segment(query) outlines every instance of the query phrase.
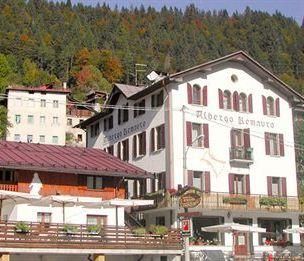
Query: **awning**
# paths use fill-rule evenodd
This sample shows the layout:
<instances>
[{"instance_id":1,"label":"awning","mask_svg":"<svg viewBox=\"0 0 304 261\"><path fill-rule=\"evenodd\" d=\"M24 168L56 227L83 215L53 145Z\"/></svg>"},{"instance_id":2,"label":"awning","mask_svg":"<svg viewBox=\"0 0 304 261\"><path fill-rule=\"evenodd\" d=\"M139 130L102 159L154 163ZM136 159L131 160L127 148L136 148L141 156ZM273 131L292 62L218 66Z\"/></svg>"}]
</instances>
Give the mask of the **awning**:
<instances>
[{"instance_id":1,"label":"awning","mask_svg":"<svg viewBox=\"0 0 304 261\"><path fill-rule=\"evenodd\" d=\"M107 206L112 207L110 206L117 207L128 207L143 206L152 205L154 204L154 200L147 200L125 199L121 199L115 198L115 199L103 201L102 204L103 206Z\"/></svg>"},{"instance_id":2,"label":"awning","mask_svg":"<svg viewBox=\"0 0 304 261\"><path fill-rule=\"evenodd\" d=\"M11 199L15 200L18 199L28 200L35 199L41 199L41 196L39 195L33 195L29 193L18 192L12 191L0 190L0 200Z\"/></svg>"},{"instance_id":3,"label":"awning","mask_svg":"<svg viewBox=\"0 0 304 261\"><path fill-rule=\"evenodd\" d=\"M223 233L228 232L226 233L237 232L251 232L264 233L266 232L266 228L254 227L250 225L245 225L237 223L226 223L228 224L217 225L205 227L202 227L201 230L205 232L214 232Z\"/></svg>"},{"instance_id":4,"label":"awning","mask_svg":"<svg viewBox=\"0 0 304 261\"><path fill-rule=\"evenodd\" d=\"M304 227L299 227L295 228L292 228L283 230L284 233L292 234L296 234L298 233L303 234L304 232Z\"/></svg>"}]
</instances>

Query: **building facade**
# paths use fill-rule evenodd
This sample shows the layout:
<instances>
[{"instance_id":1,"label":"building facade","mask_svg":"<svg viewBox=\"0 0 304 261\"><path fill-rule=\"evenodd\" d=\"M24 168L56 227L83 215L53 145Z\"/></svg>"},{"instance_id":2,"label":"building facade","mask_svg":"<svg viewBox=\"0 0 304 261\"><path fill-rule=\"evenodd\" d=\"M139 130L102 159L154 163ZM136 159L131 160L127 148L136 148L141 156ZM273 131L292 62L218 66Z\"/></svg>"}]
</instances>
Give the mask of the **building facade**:
<instances>
[{"instance_id":1,"label":"building facade","mask_svg":"<svg viewBox=\"0 0 304 261\"><path fill-rule=\"evenodd\" d=\"M35 87L11 86L7 87L7 113L10 124L7 131L6 139L9 141L19 141L23 142L61 145L65 145L67 124L66 109L66 96L71 92L66 89L56 89L50 84L45 86Z\"/></svg>"},{"instance_id":2,"label":"building facade","mask_svg":"<svg viewBox=\"0 0 304 261\"><path fill-rule=\"evenodd\" d=\"M143 184L135 183L128 186L130 196L157 197L159 203L152 209L144 211L145 223L160 223L170 226L177 226L179 216L183 215L184 210L180 201L181 191L187 192L187 187L199 190L199 199L196 205L189 208L188 212L193 212L192 223L194 237L206 242L230 248L235 240L231 234L219 235L201 232L200 227L225 223L237 222L266 228L267 233L261 234L253 233L252 237L246 239L246 246L240 248L245 254L254 248L261 250L282 243L298 245L300 241L299 235L286 236L282 229L299 226L299 211L294 143L293 114L294 108L303 104L303 98L249 56L243 52L238 52L166 77L165 75L147 87L115 85L107 103L117 106L93 117L82 124L89 134L87 146L104 149L120 158L151 172L156 173L157 179Z\"/></svg>"},{"instance_id":3,"label":"building facade","mask_svg":"<svg viewBox=\"0 0 304 261\"><path fill-rule=\"evenodd\" d=\"M150 200L128 200L125 196L125 182L129 179L141 180L151 177L149 173L109 155L101 150L71 147L1 141L0 146L0 203L0 253L9 253L11 260L102 260L137 260L141 254L145 260L153 260L158 261L161 255L171 260L179 260L182 246L178 231L171 231L167 238L160 242L159 238L134 236L132 228L125 226L125 209L131 206L151 204ZM150 256L156 254L155 258Z\"/></svg>"}]
</instances>

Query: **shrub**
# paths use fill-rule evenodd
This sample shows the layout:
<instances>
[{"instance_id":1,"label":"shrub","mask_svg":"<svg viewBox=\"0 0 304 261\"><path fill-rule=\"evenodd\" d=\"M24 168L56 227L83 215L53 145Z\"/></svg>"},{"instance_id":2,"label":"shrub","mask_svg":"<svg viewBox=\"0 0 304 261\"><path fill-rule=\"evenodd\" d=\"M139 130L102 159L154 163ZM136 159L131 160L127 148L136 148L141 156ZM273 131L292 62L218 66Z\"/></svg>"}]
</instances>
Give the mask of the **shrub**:
<instances>
[{"instance_id":1,"label":"shrub","mask_svg":"<svg viewBox=\"0 0 304 261\"><path fill-rule=\"evenodd\" d=\"M70 225L65 224L62 229L62 231L66 232L67 233L73 233L77 232L77 227Z\"/></svg>"},{"instance_id":2,"label":"shrub","mask_svg":"<svg viewBox=\"0 0 304 261\"><path fill-rule=\"evenodd\" d=\"M144 227L136 227L138 228L134 228L132 231L132 233L138 236L142 236L146 234L147 231L146 230Z\"/></svg>"},{"instance_id":3,"label":"shrub","mask_svg":"<svg viewBox=\"0 0 304 261\"><path fill-rule=\"evenodd\" d=\"M17 222L15 226L15 231L21 233L28 233L29 231L29 227L25 222L21 221L19 222Z\"/></svg>"},{"instance_id":4,"label":"shrub","mask_svg":"<svg viewBox=\"0 0 304 261\"><path fill-rule=\"evenodd\" d=\"M101 230L101 226L97 225L91 225L87 227L88 234L89 233L94 234L98 234L100 233L102 229Z\"/></svg>"},{"instance_id":5,"label":"shrub","mask_svg":"<svg viewBox=\"0 0 304 261\"><path fill-rule=\"evenodd\" d=\"M275 206L286 207L287 205L287 200L286 198L272 197L261 197L259 201L260 205L265 206L269 206L270 208L270 206L274 207Z\"/></svg>"},{"instance_id":6,"label":"shrub","mask_svg":"<svg viewBox=\"0 0 304 261\"><path fill-rule=\"evenodd\" d=\"M149 232L153 234L162 236L167 234L168 232L168 228L164 226L156 225L151 225L149 228Z\"/></svg>"}]
</instances>

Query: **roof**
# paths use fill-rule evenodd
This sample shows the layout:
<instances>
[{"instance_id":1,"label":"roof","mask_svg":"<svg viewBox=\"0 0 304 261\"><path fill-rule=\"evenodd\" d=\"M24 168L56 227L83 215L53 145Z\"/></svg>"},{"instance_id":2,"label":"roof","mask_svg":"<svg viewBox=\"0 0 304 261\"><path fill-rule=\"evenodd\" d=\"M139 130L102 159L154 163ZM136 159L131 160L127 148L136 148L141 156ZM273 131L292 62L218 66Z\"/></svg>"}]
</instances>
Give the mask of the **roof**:
<instances>
[{"instance_id":1,"label":"roof","mask_svg":"<svg viewBox=\"0 0 304 261\"><path fill-rule=\"evenodd\" d=\"M59 146L39 144L4 141L0 141L0 168L51 172L55 172L104 176L123 177L132 179L141 178L152 178L153 175L135 166L121 160L111 155L100 149Z\"/></svg>"},{"instance_id":2,"label":"roof","mask_svg":"<svg viewBox=\"0 0 304 261\"><path fill-rule=\"evenodd\" d=\"M38 87L28 86L12 85L6 88L7 91L11 90L24 91L42 92L60 93L66 93L66 94L70 93L70 91L69 89L61 88L55 88L54 89L53 84L44 84L46 85L36 86Z\"/></svg>"},{"instance_id":3,"label":"roof","mask_svg":"<svg viewBox=\"0 0 304 261\"><path fill-rule=\"evenodd\" d=\"M137 93L141 91L146 88L145 86L141 86L129 85L125 84L115 83L114 86L116 86L126 97L127 98L128 98Z\"/></svg>"}]
</instances>

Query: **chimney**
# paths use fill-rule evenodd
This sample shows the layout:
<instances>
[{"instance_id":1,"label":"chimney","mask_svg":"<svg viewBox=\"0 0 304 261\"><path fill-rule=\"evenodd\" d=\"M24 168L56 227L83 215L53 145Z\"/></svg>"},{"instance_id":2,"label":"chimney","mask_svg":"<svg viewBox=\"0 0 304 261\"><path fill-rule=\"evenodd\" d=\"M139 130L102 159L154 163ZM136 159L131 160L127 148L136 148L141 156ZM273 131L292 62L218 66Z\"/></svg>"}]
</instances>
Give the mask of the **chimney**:
<instances>
[{"instance_id":1,"label":"chimney","mask_svg":"<svg viewBox=\"0 0 304 261\"><path fill-rule=\"evenodd\" d=\"M63 89L67 89L67 82L63 82Z\"/></svg>"}]
</instances>

